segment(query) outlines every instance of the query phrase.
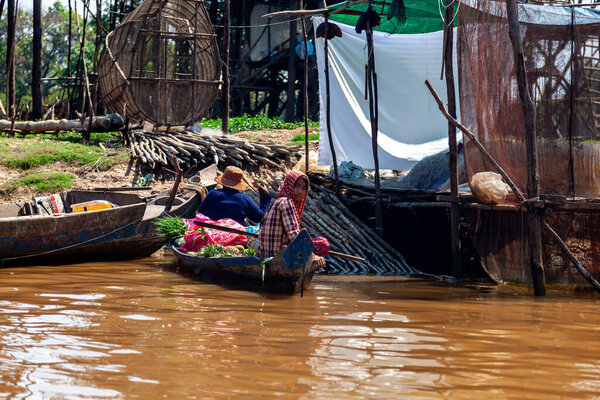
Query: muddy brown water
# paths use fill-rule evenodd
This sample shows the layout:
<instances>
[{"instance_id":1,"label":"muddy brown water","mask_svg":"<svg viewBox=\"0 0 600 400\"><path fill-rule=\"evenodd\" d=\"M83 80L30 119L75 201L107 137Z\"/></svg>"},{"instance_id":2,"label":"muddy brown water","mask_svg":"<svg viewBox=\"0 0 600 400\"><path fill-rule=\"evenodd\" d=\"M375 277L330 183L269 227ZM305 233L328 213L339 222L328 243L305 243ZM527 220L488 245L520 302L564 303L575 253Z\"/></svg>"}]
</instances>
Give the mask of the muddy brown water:
<instances>
[{"instance_id":1,"label":"muddy brown water","mask_svg":"<svg viewBox=\"0 0 600 400\"><path fill-rule=\"evenodd\" d=\"M573 296L550 296L540 299L491 286L455 286L440 282L394 277L343 277L317 276L303 297L266 296L204 283L172 270L170 258L151 258L127 262L0 269L0 398L23 399L218 399L230 398L329 399L600 399L600 299L597 295Z\"/></svg>"}]
</instances>

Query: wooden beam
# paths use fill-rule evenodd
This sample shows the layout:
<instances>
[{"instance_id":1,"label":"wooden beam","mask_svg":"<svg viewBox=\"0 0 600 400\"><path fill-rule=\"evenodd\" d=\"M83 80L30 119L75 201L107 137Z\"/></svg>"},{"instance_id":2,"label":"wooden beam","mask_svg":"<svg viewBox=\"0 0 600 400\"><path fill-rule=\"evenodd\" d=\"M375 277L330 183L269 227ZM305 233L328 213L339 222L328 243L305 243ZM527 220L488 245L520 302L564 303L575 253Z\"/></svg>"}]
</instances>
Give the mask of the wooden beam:
<instances>
[{"instance_id":1,"label":"wooden beam","mask_svg":"<svg viewBox=\"0 0 600 400\"><path fill-rule=\"evenodd\" d=\"M264 18L298 17L306 17L316 15L329 15L333 14L342 13L347 9L355 5L361 4L368 3L369 0L358 0L347 5L336 9L324 8L308 10L284 10L276 12L269 13L262 16Z\"/></svg>"},{"instance_id":2,"label":"wooden beam","mask_svg":"<svg viewBox=\"0 0 600 400\"><path fill-rule=\"evenodd\" d=\"M429 89L438 105L439 108L443 115L454 125L469 137L469 138L477 147L485 158L490 162L507 183L520 202L524 203L527 201L510 177L481 143L468 129L449 114L444 105L441 99L435 90L431 85L427 79L425 83Z\"/></svg>"}]
</instances>

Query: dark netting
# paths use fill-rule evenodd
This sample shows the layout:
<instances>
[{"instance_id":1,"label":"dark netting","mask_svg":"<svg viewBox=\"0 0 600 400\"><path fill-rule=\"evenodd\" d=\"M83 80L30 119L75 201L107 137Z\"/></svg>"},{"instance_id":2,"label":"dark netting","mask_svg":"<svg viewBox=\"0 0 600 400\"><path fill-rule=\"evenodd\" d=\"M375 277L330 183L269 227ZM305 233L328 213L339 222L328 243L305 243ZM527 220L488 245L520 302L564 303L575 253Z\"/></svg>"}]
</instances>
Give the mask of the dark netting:
<instances>
[{"instance_id":1,"label":"dark netting","mask_svg":"<svg viewBox=\"0 0 600 400\"><path fill-rule=\"evenodd\" d=\"M526 211L515 209L509 210L484 210L468 209L464 216L473 226L473 243L479 253L480 258L485 269L494 280L499 281L531 283L530 255L527 234L527 222L528 216ZM571 251L581 263L596 279L600 278L600 239L594 228L600 224L600 216L597 212L564 210L558 210L545 217L548 223L563 239ZM573 266L569 257L546 231L542 231L542 252L546 284L557 284L584 287L588 286L588 282Z\"/></svg>"},{"instance_id":2,"label":"dark netting","mask_svg":"<svg viewBox=\"0 0 600 400\"><path fill-rule=\"evenodd\" d=\"M217 95L220 68L216 36L202 0L145 0L133 11L125 17L117 29L108 35L100 60L99 79L103 101L108 111L123 113L125 109L128 117L133 121L147 120L165 124L186 124L200 119L212 107Z\"/></svg>"},{"instance_id":3,"label":"dark netting","mask_svg":"<svg viewBox=\"0 0 600 400\"><path fill-rule=\"evenodd\" d=\"M600 57L599 52L600 12L590 8L521 4L519 8L520 33L523 40L528 83L536 111L536 134L541 194L551 194L596 199L600 197L600 136L597 130L600 120ZM525 128L515 72L515 65L506 16L506 5L504 1L467 0L461 3L458 25L459 84L462 122L471 130L512 178L522 192L526 193L527 174ZM532 283L527 228L527 212L514 207L489 210L469 209L465 215L474 231L472 237L484 267L495 280ZM544 217L587 270L596 278L600 277L600 239L595 231L600 221L597 211L558 209ZM572 265L568 256L547 232L542 231L543 259L546 283L586 284L585 280ZM466 140L465 155L469 179L474 173L495 170L481 155L476 147Z\"/></svg>"},{"instance_id":4,"label":"dark netting","mask_svg":"<svg viewBox=\"0 0 600 400\"><path fill-rule=\"evenodd\" d=\"M535 103L537 148L540 182L540 193L591 198L600 197L600 84L599 40L600 36L600 10L580 7L562 7L521 4L519 8L520 31L523 41L529 90ZM526 192L527 173L524 123L514 66L514 60L506 16L505 1L469 0L461 4L458 27L459 83L462 121L477 137L512 178L522 191ZM465 148L467 171L470 178L474 173L495 170L480 154L473 144L467 141Z\"/></svg>"}]
</instances>

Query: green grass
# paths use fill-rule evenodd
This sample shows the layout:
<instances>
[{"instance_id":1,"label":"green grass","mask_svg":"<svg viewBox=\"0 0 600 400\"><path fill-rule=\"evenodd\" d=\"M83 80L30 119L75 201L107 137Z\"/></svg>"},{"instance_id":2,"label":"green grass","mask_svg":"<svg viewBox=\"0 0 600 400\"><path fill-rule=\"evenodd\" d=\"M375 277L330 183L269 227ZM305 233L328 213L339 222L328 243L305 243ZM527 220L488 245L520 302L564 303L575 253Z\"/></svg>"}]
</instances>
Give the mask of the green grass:
<instances>
[{"instance_id":1,"label":"green grass","mask_svg":"<svg viewBox=\"0 0 600 400\"><path fill-rule=\"evenodd\" d=\"M102 157L105 153L101 148L94 146L89 146L67 142L59 142L51 140L44 140L40 141L25 141L17 147L9 147L7 141L0 141L0 165L26 170L60 161L80 166L87 165L94 165L101 170L105 170L129 157L125 151L117 152L117 154L109 157Z\"/></svg>"},{"instance_id":2,"label":"green grass","mask_svg":"<svg viewBox=\"0 0 600 400\"><path fill-rule=\"evenodd\" d=\"M289 123L285 122L278 117L270 118L262 114L253 117L246 115L239 117L234 117L229 119L229 133L236 133L242 131L273 130L276 129L292 129L304 126L304 122L293 122ZM222 128L222 122L221 118L213 119L204 118L200 123L201 126L209 128L218 129ZM314 128L318 127L320 123L313 121L309 121L309 127Z\"/></svg>"},{"instance_id":3,"label":"green grass","mask_svg":"<svg viewBox=\"0 0 600 400\"><path fill-rule=\"evenodd\" d=\"M23 138L32 139L37 138L54 141L75 143L82 144L82 134L78 132L63 131L58 134L51 133L16 135L15 138ZM98 143L102 143L111 147L123 147L123 141L121 133L117 132L92 132L90 135L90 145L98 145ZM11 137L5 132L0 132L0 138L6 138Z\"/></svg>"},{"instance_id":4,"label":"green grass","mask_svg":"<svg viewBox=\"0 0 600 400\"><path fill-rule=\"evenodd\" d=\"M290 142L288 144L294 145L303 144L305 143L305 134L299 134L295 136L294 136ZM313 134L309 134L308 138L310 142L311 141L319 140L319 135L320 134L317 133Z\"/></svg>"},{"instance_id":5,"label":"green grass","mask_svg":"<svg viewBox=\"0 0 600 400\"><path fill-rule=\"evenodd\" d=\"M54 172L40 172L38 173L32 173L25 176L14 181L10 182L5 185L5 190L12 191L16 190L19 187L28 187L32 188L38 193L50 191L60 191L64 189L72 187L71 181L75 176L69 173Z\"/></svg>"}]
</instances>

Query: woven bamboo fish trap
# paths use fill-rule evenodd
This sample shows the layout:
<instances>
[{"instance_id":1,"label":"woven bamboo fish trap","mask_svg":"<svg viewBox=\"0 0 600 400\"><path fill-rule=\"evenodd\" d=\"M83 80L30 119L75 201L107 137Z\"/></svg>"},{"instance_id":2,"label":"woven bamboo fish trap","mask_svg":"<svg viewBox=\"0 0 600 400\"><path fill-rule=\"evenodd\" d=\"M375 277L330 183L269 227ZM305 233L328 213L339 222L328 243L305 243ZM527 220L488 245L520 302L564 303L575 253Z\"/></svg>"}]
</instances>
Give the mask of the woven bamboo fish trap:
<instances>
[{"instance_id":1,"label":"woven bamboo fish trap","mask_svg":"<svg viewBox=\"0 0 600 400\"><path fill-rule=\"evenodd\" d=\"M136 9L126 16L118 27L107 35L99 66L99 83L104 105L111 112L126 113L131 121L145 120L168 125L190 124L204 116L215 101L220 83L219 57L216 36L202 0L145 0Z\"/></svg>"}]
</instances>

